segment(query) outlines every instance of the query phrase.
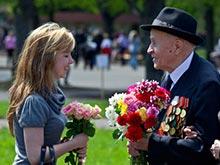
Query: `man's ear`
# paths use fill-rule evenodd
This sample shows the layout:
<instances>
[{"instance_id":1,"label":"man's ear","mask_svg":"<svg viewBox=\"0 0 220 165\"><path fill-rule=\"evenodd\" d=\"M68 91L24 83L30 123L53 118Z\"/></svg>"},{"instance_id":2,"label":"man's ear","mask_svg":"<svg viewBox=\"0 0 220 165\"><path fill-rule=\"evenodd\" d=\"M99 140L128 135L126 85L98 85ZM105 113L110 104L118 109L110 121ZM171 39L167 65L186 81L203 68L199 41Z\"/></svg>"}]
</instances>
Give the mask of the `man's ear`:
<instances>
[{"instance_id":1,"label":"man's ear","mask_svg":"<svg viewBox=\"0 0 220 165\"><path fill-rule=\"evenodd\" d=\"M178 38L176 38L175 43L175 53L176 55L180 54L183 50L184 45L184 41L182 39Z\"/></svg>"}]
</instances>

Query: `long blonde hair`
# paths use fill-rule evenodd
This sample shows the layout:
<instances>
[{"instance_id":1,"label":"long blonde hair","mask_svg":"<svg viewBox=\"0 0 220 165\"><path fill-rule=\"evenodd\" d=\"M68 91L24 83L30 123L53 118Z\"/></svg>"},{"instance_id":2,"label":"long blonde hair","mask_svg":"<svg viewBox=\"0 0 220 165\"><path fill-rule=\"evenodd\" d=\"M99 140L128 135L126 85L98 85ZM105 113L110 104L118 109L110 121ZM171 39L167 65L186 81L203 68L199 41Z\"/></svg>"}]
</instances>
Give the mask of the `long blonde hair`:
<instances>
[{"instance_id":1,"label":"long blonde hair","mask_svg":"<svg viewBox=\"0 0 220 165\"><path fill-rule=\"evenodd\" d=\"M54 80L52 71L55 63L55 57L57 51L70 51L75 47L75 41L73 35L65 28L60 26L56 23L47 23L43 25L32 31L25 41L23 48L21 52L17 67L15 80L9 90L10 100L7 116L10 131L13 136L13 120L15 113L19 108L19 107L27 96L34 92L40 93L43 97L47 97L47 93L54 89Z\"/></svg>"}]
</instances>

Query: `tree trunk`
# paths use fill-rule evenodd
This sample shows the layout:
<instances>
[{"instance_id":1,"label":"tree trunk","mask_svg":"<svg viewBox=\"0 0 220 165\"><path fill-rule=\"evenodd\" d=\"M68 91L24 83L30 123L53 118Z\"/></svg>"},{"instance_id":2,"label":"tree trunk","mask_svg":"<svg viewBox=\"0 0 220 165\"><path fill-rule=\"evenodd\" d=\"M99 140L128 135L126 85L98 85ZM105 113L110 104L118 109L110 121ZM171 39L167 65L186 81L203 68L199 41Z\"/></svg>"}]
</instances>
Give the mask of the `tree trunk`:
<instances>
[{"instance_id":1,"label":"tree trunk","mask_svg":"<svg viewBox=\"0 0 220 165\"><path fill-rule=\"evenodd\" d=\"M205 25L206 35L207 33L206 38L206 47L207 59L210 60L210 54L213 50L214 44L214 28L213 13L213 7L211 6L206 6L205 13L204 18L205 16L205 21L206 21Z\"/></svg>"},{"instance_id":2,"label":"tree trunk","mask_svg":"<svg viewBox=\"0 0 220 165\"><path fill-rule=\"evenodd\" d=\"M113 17L106 11L101 11L101 13L103 20L104 27L104 31L108 33L110 37L112 37L113 31L114 17Z\"/></svg>"},{"instance_id":3,"label":"tree trunk","mask_svg":"<svg viewBox=\"0 0 220 165\"><path fill-rule=\"evenodd\" d=\"M163 76L163 71L158 70L154 69L152 60L151 56L147 53L147 49L150 42L149 37L149 32L144 32L144 36L143 34L142 37L143 43L145 43L143 47L143 54L147 54L148 55L143 56L145 57L145 71L146 79L152 80L156 80L160 82L161 80L162 74ZM141 14L141 20L142 24L151 24L154 19L158 14L160 11L164 6L164 0L147 0L144 5L145 7L144 11Z\"/></svg>"},{"instance_id":4,"label":"tree trunk","mask_svg":"<svg viewBox=\"0 0 220 165\"><path fill-rule=\"evenodd\" d=\"M54 20L55 6L54 1L53 0L49 0L48 7L47 5L48 9L48 16L50 21L53 22Z\"/></svg>"},{"instance_id":5,"label":"tree trunk","mask_svg":"<svg viewBox=\"0 0 220 165\"><path fill-rule=\"evenodd\" d=\"M17 42L17 51L14 55L13 60L12 74L12 78L14 78L17 60L23 46L24 41L30 31L35 28L39 25L39 19L35 4L34 5L34 0L20 0L18 1L18 5L16 8L14 12L15 18L15 27Z\"/></svg>"}]
</instances>

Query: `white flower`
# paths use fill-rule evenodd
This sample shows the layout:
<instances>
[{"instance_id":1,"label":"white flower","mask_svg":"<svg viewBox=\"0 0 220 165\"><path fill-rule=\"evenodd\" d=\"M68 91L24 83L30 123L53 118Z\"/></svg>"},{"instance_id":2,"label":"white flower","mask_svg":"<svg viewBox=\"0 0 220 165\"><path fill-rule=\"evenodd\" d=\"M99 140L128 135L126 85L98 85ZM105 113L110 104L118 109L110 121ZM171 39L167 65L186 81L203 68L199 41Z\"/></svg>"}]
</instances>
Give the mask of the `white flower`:
<instances>
[{"instance_id":1,"label":"white flower","mask_svg":"<svg viewBox=\"0 0 220 165\"><path fill-rule=\"evenodd\" d=\"M118 115L115 111L114 107L112 106L110 106L105 109L106 111L105 110L105 115L108 120L108 124L113 127L114 126L116 125L116 120L118 116Z\"/></svg>"},{"instance_id":2,"label":"white flower","mask_svg":"<svg viewBox=\"0 0 220 165\"><path fill-rule=\"evenodd\" d=\"M123 135L125 135L127 131L127 126L122 126L117 123L116 122L116 127L121 131Z\"/></svg>"},{"instance_id":3,"label":"white flower","mask_svg":"<svg viewBox=\"0 0 220 165\"><path fill-rule=\"evenodd\" d=\"M125 95L125 93L121 93L119 94L115 93L110 99L109 97L109 104L113 106L114 108L117 104L118 100L123 99Z\"/></svg>"}]
</instances>

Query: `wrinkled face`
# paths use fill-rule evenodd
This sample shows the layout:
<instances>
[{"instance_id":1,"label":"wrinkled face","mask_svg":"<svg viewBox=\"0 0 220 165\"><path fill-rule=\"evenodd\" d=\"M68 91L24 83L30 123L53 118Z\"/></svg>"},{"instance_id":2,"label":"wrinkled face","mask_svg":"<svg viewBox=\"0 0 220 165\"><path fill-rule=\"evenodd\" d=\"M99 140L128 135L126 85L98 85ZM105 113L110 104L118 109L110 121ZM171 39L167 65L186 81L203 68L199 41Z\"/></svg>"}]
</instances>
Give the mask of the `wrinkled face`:
<instances>
[{"instance_id":1,"label":"wrinkled face","mask_svg":"<svg viewBox=\"0 0 220 165\"><path fill-rule=\"evenodd\" d=\"M177 57L175 54L175 45L176 37L167 33L154 29L152 29L150 33L150 44L148 48L147 53L150 54L153 59L154 67L155 69L159 69L165 71L172 72L175 68L174 64L177 59Z\"/></svg>"},{"instance_id":2,"label":"wrinkled face","mask_svg":"<svg viewBox=\"0 0 220 165\"><path fill-rule=\"evenodd\" d=\"M71 51L67 51L69 52L57 52L57 54L55 58L54 72L55 78L55 79L64 78L67 72L70 68L70 64L74 63L73 62L73 59L71 55Z\"/></svg>"}]
</instances>

